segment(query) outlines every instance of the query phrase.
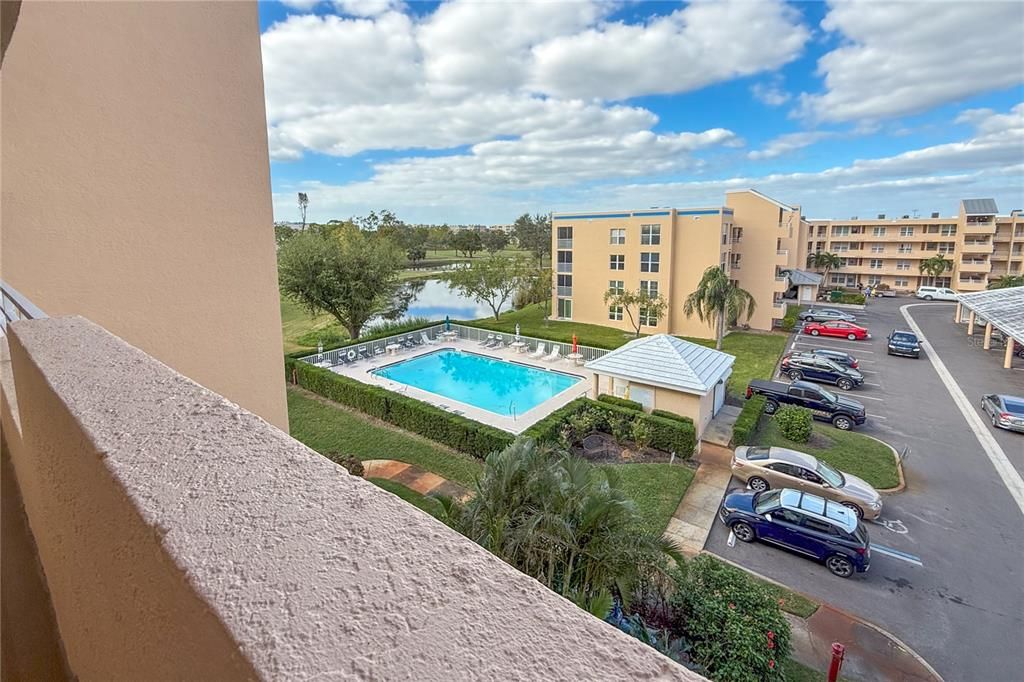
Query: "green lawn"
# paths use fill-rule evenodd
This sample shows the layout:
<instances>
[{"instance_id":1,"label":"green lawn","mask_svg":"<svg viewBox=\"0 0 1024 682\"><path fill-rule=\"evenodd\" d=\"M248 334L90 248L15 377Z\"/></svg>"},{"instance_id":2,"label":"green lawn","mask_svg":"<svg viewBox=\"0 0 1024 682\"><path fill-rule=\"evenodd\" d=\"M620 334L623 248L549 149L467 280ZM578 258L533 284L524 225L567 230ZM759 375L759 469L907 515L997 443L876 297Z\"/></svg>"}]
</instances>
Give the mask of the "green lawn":
<instances>
[{"instance_id":1,"label":"green lawn","mask_svg":"<svg viewBox=\"0 0 1024 682\"><path fill-rule=\"evenodd\" d=\"M601 348L614 349L635 338L634 334L606 326L568 321L544 320L544 304L534 304L517 311L510 311L502 314L499 321L488 318L473 321L472 325L507 333L515 333L515 324L519 324L523 335L570 343L575 333L580 344ZM771 377L774 367L786 344L787 335L772 333L734 332L723 338L723 351L737 356L733 373L729 381L729 393L738 396L743 394L750 380L756 378L766 379ZM714 348L714 340L686 337L689 341Z\"/></svg>"},{"instance_id":2,"label":"green lawn","mask_svg":"<svg viewBox=\"0 0 1024 682\"><path fill-rule=\"evenodd\" d=\"M614 470L618 476L625 493L636 502L646 527L653 531L662 532L667 528L669 519L672 517L693 477L693 470L685 466L662 463L638 463L634 464L605 465L601 467L606 470Z\"/></svg>"},{"instance_id":3,"label":"green lawn","mask_svg":"<svg viewBox=\"0 0 1024 682\"><path fill-rule=\"evenodd\" d=\"M809 599L780 585L766 581L760 581L764 587L780 601L780 608L784 611L802 618L807 618L813 614L818 608L820 604Z\"/></svg>"},{"instance_id":4,"label":"green lawn","mask_svg":"<svg viewBox=\"0 0 1024 682\"><path fill-rule=\"evenodd\" d=\"M760 445L790 448L811 454L841 470L862 478L876 488L892 488L900 484L896 462L889 447L878 441L853 431L843 431L819 422L814 422L813 433L824 438L825 443L816 443L816 437L812 436L812 442L803 444L790 441L781 435L773 419L765 417L754 442Z\"/></svg>"},{"instance_id":5,"label":"green lawn","mask_svg":"<svg viewBox=\"0 0 1024 682\"><path fill-rule=\"evenodd\" d=\"M284 353L289 353L309 348L316 348L317 340L310 336L317 336L322 337L325 344L330 343L336 340L348 338L348 334L336 321L330 314L324 314L311 318L309 314L297 304L282 295L280 301L282 324Z\"/></svg>"},{"instance_id":6,"label":"green lawn","mask_svg":"<svg viewBox=\"0 0 1024 682\"><path fill-rule=\"evenodd\" d=\"M482 469L482 462L467 455L448 450L423 438L374 421L370 418L323 402L298 389L288 387L288 397L290 431L292 436L318 452L324 453L333 451L353 455L361 460L376 459L392 459L414 464L464 486L471 487L475 478Z\"/></svg>"},{"instance_id":7,"label":"green lawn","mask_svg":"<svg viewBox=\"0 0 1024 682\"><path fill-rule=\"evenodd\" d=\"M426 496L399 483L387 479L369 478L368 481L408 502L438 519L441 513L441 503L436 499Z\"/></svg>"}]
</instances>

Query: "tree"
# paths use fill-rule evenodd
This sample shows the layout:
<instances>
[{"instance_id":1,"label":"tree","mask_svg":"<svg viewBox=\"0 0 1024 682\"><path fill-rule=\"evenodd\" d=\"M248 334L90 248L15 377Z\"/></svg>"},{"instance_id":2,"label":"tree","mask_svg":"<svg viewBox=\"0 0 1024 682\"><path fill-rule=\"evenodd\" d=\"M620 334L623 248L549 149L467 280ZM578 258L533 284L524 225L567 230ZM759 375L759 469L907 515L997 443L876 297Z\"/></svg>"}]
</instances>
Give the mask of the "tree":
<instances>
[{"instance_id":1,"label":"tree","mask_svg":"<svg viewBox=\"0 0 1024 682\"><path fill-rule=\"evenodd\" d=\"M832 270L837 270L841 268L843 264L843 258L836 254L824 251L808 254L808 266L817 269L822 270L823 282L827 282L829 272Z\"/></svg>"},{"instance_id":2,"label":"tree","mask_svg":"<svg viewBox=\"0 0 1024 682\"><path fill-rule=\"evenodd\" d=\"M399 285L397 275L403 263L402 255L392 243L387 240L373 238L350 226L344 226L330 233L318 231L303 232L288 240L279 250L278 271L281 290L287 296L305 308L310 314L329 313L347 330L353 339L357 339L365 323L376 315L388 315L394 308Z\"/></svg>"},{"instance_id":3,"label":"tree","mask_svg":"<svg viewBox=\"0 0 1024 682\"><path fill-rule=\"evenodd\" d=\"M306 226L307 209L309 204L308 195L303 192L298 192L298 204L300 212L302 225L302 231L304 231Z\"/></svg>"},{"instance_id":4,"label":"tree","mask_svg":"<svg viewBox=\"0 0 1024 682\"><path fill-rule=\"evenodd\" d=\"M495 253L504 249L509 244L509 237L503 230L486 230L481 236L483 246L489 253Z\"/></svg>"},{"instance_id":5,"label":"tree","mask_svg":"<svg viewBox=\"0 0 1024 682\"><path fill-rule=\"evenodd\" d=\"M683 313L689 318L695 313L701 322L714 323L716 328L716 349L721 350L726 320L737 320L742 316L748 319L755 311L756 303L752 295L731 281L724 271L718 266L710 266L705 270L696 290L687 297L684 303Z\"/></svg>"},{"instance_id":6,"label":"tree","mask_svg":"<svg viewBox=\"0 0 1024 682\"><path fill-rule=\"evenodd\" d=\"M492 309L495 320L498 320L501 308L516 290L521 286L528 274L528 269L521 258L496 255L492 255L467 267L445 273L444 278L452 288L457 289L464 295L486 304Z\"/></svg>"},{"instance_id":7,"label":"tree","mask_svg":"<svg viewBox=\"0 0 1024 682\"><path fill-rule=\"evenodd\" d=\"M953 262L940 254L934 256L923 260L919 264L919 270L923 275L927 275L936 278L941 277L944 272L953 268Z\"/></svg>"},{"instance_id":8,"label":"tree","mask_svg":"<svg viewBox=\"0 0 1024 682\"><path fill-rule=\"evenodd\" d=\"M428 247L436 252L440 249L446 248L449 244L451 236L451 229L446 225L441 226L435 226L428 228L428 237L426 243Z\"/></svg>"},{"instance_id":9,"label":"tree","mask_svg":"<svg viewBox=\"0 0 1024 682\"><path fill-rule=\"evenodd\" d=\"M1001 276L987 285L987 289L998 289L1024 286L1024 275L1012 275L1008 274Z\"/></svg>"},{"instance_id":10,"label":"tree","mask_svg":"<svg viewBox=\"0 0 1024 682\"><path fill-rule=\"evenodd\" d=\"M462 229L454 233L450 241L452 247L457 253L461 252L469 258L473 258L475 252L480 251L483 247L482 239L480 235L477 231L468 229Z\"/></svg>"},{"instance_id":11,"label":"tree","mask_svg":"<svg viewBox=\"0 0 1024 682\"><path fill-rule=\"evenodd\" d=\"M275 241L278 247L291 238L297 233L293 228L286 224L274 224L275 237Z\"/></svg>"},{"instance_id":12,"label":"tree","mask_svg":"<svg viewBox=\"0 0 1024 682\"><path fill-rule=\"evenodd\" d=\"M411 262L415 262L422 260L426 257L426 252L424 248L418 246L414 246L407 249L406 254L406 258Z\"/></svg>"},{"instance_id":13,"label":"tree","mask_svg":"<svg viewBox=\"0 0 1024 682\"><path fill-rule=\"evenodd\" d=\"M641 327L645 324L649 326L656 326L667 310L667 300L656 295L652 297L646 291L640 290L635 291L610 289L604 293L604 302L610 306L622 307L626 313L636 333L636 337L640 336ZM655 324L649 323L652 318Z\"/></svg>"},{"instance_id":14,"label":"tree","mask_svg":"<svg viewBox=\"0 0 1024 682\"><path fill-rule=\"evenodd\" d=\"M535 215L523 214L516 219L513 225L513 234L520 248L531 251L538 260L538 266L542 266L544 257L551 255L551 244L552 238L550 217L542 214Z\"/></svg>"},{"instance_id":15,"label":"tree","mask_svg":"<svg viewBox=\"0 0 1024 682\"><path fill-rule=\"evenodd\" d=\"M612 604L613 592L629 593L634 582L647 575L668 573L667 558L684 562L674 545L644 527L635 503L626 495L613 471L606 472L584 460L538 446L532 439L520 438L502 451L489 454L483 472L475 486L475 494L463 508L446 505L450 522L458 530L505 561L599 617L605 617Z\"/></svg>"},{"instance_id":16,"label":"tree","mask_svg":"<svg viewBox=\"0 0 1024 682\"><path fill-rule=\"evenodd\" d=\"M520 287L514 296L513 305L516 309L520 309L528 305L536 303L545 303L545 315L551 302L552 284L552 270L548 268L535 268L531 267L524 277Z\"/></svg>"}]
</instances>

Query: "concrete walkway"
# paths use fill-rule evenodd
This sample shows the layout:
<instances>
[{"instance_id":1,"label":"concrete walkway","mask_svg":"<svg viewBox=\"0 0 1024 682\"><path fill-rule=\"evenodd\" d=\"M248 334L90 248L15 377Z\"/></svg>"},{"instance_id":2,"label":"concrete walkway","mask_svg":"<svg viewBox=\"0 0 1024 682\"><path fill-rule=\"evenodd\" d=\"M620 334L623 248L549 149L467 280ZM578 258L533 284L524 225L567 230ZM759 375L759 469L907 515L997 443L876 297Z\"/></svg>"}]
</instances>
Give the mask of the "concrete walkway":
<instances>
[{"instance_id":1,"label":"concrete walkway","mask_svg":"<svg viewBox=\"0 0 1024 682\"><path fill-rule=\"evenodd\" d=\"M709 442L702 442L700 454L696 458L700 463L692 481L669 523L664 536L676 543L686 556L693 557L702 551L708 535L715 521L722 497L731 478L729 463L732 454L729 449Z\"/></svg>"},{"instance_id":2,"label":"concrete walkway","mask_svg":"<svg viewBox=\"0 0 1024 682\"><path fill-rule=\"evenodd\" d=\"M734 425L740 413L742 408L734 405L724 405L705 428L701 438L703 442L721 446L722 447L728 447L732 437Z\"/></svg>"},{"instance_id":3,"label":"concrete walkway","mask_svg":"<svg viewBox=\"0 0 1024 682\"><path fill-rule=\"evenodd\" d=\"M363 461L364 471L364 478L379 478L393 481L424 495L432 495L449 497L462 502L473 494L468 489L415 465L395 460L383 459Z\"/></svg>"}]
</instances>

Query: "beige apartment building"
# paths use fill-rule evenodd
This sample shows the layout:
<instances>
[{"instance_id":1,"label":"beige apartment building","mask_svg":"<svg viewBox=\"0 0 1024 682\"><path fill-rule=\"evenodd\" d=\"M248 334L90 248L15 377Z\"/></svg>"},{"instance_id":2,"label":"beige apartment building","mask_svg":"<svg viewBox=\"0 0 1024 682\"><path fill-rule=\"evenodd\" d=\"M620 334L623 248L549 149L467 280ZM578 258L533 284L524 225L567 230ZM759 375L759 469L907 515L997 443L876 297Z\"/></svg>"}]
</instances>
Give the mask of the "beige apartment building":
<instances>
[{"instance_id":1,"label":"beige apartment building","mask_svg":"<svg viewBox=\"0 0 1024 682\"><path fill-rule=\"evenodd\" d=\"M714 336L713 327L683 313L683 301L696 288L707 266L720 265L739 285L754 295L758 307L748 322L755 329L771 329L773 321L785 316L786 302L782 295L793 287L787 272L796 270L806 262L806 223L801 219L799 206L789 206L750 189L727 193L725 205L690 208L653 208L637 210L553 214L553 315L558 318L633 330L627 311L605 304L604 295L610 289L640 290L668 298L668 308L661 320L649 319L643 310L638 311L643 333L664 333L706 338Z\"/></svg>"},{"instance_id":2,"label":"beige apartment building","mask_svg":"<svg viewBox=\"0 0 1024 682\"><path fill-rule=\"evenodd\" d=\"M809 220L806 249L810 253L825 251L835 253L844 259L842 267L829 273L827 285L847 287L884 284L899 292L911 292L922 286L943 286L966 292L984 290L990 282L1004 275L1020 275L1024 270L1024 216L1019 209L1001 216L993 199L968 199L961 202L958 216L942 217L936 212L927 218L904 216L892 220L881 213L875 219ZM952 269L939 277L922 274L919 263L938 254L952 261Z\"/></svg>"}]
</instances>

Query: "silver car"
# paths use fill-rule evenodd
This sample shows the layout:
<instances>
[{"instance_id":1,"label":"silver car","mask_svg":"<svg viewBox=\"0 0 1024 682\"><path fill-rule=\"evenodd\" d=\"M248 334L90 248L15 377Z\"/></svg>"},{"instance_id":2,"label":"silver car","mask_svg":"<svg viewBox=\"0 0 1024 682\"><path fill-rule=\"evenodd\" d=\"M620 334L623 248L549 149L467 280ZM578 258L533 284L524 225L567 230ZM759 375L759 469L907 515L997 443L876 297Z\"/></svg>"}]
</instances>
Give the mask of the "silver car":
<instances>
[{"instance_id":1,"label":"silver car","mask_svg":"<svg viewBox=\"0 0 1024 682\"><path fill-rule=\"evenodd\" d=\"M776 447L743 446L735 449L731 464L733 475L747 483L752 490L761 491L773 488L787 488L800 490L835 501L851 509L861 518L874 519L880 515L883 506L881 496L872 486L862 479L840 471L811 455L786 448Z\"/></svg>"},{"instance_id":2,"label":"silver car","mask_svg":"<svg viewBox=\"0 0 1024 682\"><path fill-rule=\"evenodd\" d=\"M822 309L812 308L800 313L799 318L807 323L811 321L818 322L842 321L849 322L856 322L856 316L836 309Z\"/></svg>"},{"instance_id":3,"label":"silver car","mask_svg":"<svg viewBox=\"0 0 1024 682\"><path fill-rule=\"evenodd\" d=\"M1024 398L1014 396L997 394L988 394L982 397L981 407L989 416L992 426L1018 432L1024 433Z\"/></svg>"}]
</instances>

